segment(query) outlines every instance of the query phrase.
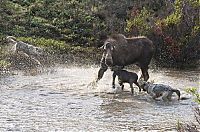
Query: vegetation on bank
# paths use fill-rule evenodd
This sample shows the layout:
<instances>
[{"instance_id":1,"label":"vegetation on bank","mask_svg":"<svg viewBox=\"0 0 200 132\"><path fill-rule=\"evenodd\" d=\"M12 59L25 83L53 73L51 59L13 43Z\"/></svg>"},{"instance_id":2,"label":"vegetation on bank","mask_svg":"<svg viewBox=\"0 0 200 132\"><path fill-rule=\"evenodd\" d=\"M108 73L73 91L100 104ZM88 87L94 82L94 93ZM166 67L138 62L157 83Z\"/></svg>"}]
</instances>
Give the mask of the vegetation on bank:
<instances>
[{"instance_id":1,"label":"vegetation on bank","mask_svg":"<svg viewBox=\"0 0 200 132\"><path fill-rule=\"evenodd\" d=\"M178 132L199 132L200 120L200 109L198 105L194 110L195 114L196 123L191 122L189 123L182 123L178 122L177 127ZM195 97L195 103L196 101L199 105L200 103L200 96L199 89L197 88L188 88L186 91L191 94Z\"/></svg>"},{"instance_id":2,"label":"vegetation on bank","mask_svg":"<svg viewBox=\"0 0 200 132\"><path fill-rule=\"evenodd\" d=\"M192 87L194 88L188 88L186 91L194 96L195 96L195 103L196 101L199 105L200 103L200 90L199 92L200 89L196 88ZM200 85L200 82L199 83Z\"/></svg>"},{"instance_id":3,"label":"vegetation on bank","mask_svg":"<svg viewBox=\"0 0 200 132\"><path fill-rule=\"evenodd\" d=\"M131 34L140 35L145 35L149 37L154 43L157 47L156 56L155 54L155 59L159 60L163 64L172 65L176 65L180 66L183 64L189 64L187 65L193 64L196 60L200 59L200 4L200 0L175 0L174 2L170 1L162 2L157 2L152 8L146 7L142 7L138 8L137 6L133 8L131 12L130 17L127 22L127 29Z\"/></svg>"},{"instance_id":4,"label":"vegetation on bank","mask_svg":"<svg viewBox=\"0 0 200 132\"><path fill-rule=\"evenodd\" d=\"M51 66L55 64L91 64L99 64L99 61L101 57L101 50L98 49L94 47L89 47L73 46L69 44L68 45L65 41L61 41L52 39L41 38L23 37L18 37L17 40L25 42L42 48L45 52L45 54L37 58L37 60L39 60L42 65ZM0 70L4 70L12 68L16 69L20 69L33 68L37 66L32 59L20 53L21 52L17 53L12 52L12 47L8 46L6 45L8 44L4 44L4 45L0 47ZM4 39L2 42L5 41Z\"/></svg>"},{"instance_id":5,"label":"vegetation on bank","mask_svg":"<svg viewBox=\"0 0 200 132\"><path fill-rule=\"evenodd\" d=\"M103 44L102 41L105 36L114 33L122 33L129 37L133 36L144 35L149 37L153 41L156 46L156 53L154 57L159 64L166 66L187 66L195 65L200 58L200 4L199 0L171 0L165 1L155 0L151 1L145 0L144 1L138 0L127 1L119 0L88 0L84 1L74 0L4 0L0 2L0 28L1 48L5 43L4 37L8 35L16 36L18 40L21 40L44 48L52 54L72 54L80 56L87 56L83 58L99 57L100 56L95 54L101 52L97 48ZM1 64L4 65L5 57L2 53L0 59L2 60Z\"/></svg>"}]
</instances>

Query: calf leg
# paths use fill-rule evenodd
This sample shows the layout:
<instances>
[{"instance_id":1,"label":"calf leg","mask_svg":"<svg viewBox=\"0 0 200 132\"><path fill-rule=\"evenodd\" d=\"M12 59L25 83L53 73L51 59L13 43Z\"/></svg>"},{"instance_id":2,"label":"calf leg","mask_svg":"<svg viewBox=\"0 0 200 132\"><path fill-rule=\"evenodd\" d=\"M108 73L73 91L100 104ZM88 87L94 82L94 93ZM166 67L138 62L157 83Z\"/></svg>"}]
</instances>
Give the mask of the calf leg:
<instances>
[{"instance_id":1,"label":"calf leg","mask_svg":"<svg viewBox=\"0 0 200 132\"><path fill-rule=\"evenodd\" d=\"M139 87L139 92L141 92L141 88L137 81L133 83Z\"/></svg>"},{"instance_id":2,"label":"calf leg","mask_svg":"<svg viewBox=\"0 0 200 132\"><path fill-rule=\"evenodd\" d=\"M124 90L124 86L122 81L121 83L119 80L119 85L121 86L122 92Z\"/></svg>"},{"instance_id":3,"label":"calf leg","mask_svg":"<svg viewBox=\"0 0 200 132\"><path fill-rule=\"evenodd\" d=\"M134 95L134 92L133 83L130 83L131 91L132 95Z\"/></svg>"}]
</instances>

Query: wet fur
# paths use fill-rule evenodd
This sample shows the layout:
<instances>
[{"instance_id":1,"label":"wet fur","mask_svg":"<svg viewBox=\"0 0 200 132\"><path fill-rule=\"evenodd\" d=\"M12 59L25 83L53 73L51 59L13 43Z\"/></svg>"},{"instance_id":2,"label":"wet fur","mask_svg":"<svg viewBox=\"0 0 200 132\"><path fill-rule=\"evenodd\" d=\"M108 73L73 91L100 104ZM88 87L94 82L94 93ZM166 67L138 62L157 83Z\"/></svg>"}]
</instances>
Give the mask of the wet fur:
<instances>
[{"instance_id":1,"label":"wet fur","mask_svg":"<svg viewBox=\"0 0 200 132\"><path fill-rule=\"evenodd\" d=\"M177 94L178 98L179 101L180 99L180 91L176 89L174 89L171 87L167 85L159 84L155 84L147 82L143 82L145 83L141 86L144 90L145 92L146 90L148 94L154 99L161 97L163 97L161 98L165 101L170 101L172 97L172 94L175 92Z\"/></svg>"}]
</instances>

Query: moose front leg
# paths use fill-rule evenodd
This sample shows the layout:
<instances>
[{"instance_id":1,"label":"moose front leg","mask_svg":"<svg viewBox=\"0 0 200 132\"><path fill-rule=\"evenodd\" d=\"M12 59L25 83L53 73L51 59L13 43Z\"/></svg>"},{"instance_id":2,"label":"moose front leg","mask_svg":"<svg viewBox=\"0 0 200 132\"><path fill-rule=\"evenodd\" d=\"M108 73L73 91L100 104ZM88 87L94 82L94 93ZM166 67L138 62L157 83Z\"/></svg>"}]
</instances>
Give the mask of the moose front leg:
<instances>
[{"instance_id":1,"label":"moose front leg","mask_svg":"<svg viewBox=\"0 0 200 132\"><path fill-rule=\"evenodd\" d=\"M115 82L116 74L117 73L113 72L113 79L112 86L113 90L115 87Z\"/></svg>"},{"instance_id":2,"label":"moose front leg","mask_svg":"<svg viewBox=\"0 0 200 132\"><path fill-rule=\"evenodd\" d=\"M107 69L105 68L100 68L98 72L98 77L96 81L97 82L103 77L104 73Z\"/></svg>"},{"instance_id":3,"label":"moose front leg","mask_svg":"<svg viewBox=\"0 0 200 132\"><path fill-rule=\"evenodd\" d=\"M141 67L142 75L141 77L145 78L144 79L144 81L147 81L149 79L148 68L145 68Z\"/></svg>"},{"instance_id":4,"label":"moose front leg","mask_svg":"<svg viewBox=\"0 0 200 132\"><path fill-rule=\"evenodd\" d=\"M104 73L108 68L108 67L105 63L105 58L102 58L100 65L100 68L98 72L98 77L96 81L97 82L103 77Z\"/></svg>"}]
</instances>

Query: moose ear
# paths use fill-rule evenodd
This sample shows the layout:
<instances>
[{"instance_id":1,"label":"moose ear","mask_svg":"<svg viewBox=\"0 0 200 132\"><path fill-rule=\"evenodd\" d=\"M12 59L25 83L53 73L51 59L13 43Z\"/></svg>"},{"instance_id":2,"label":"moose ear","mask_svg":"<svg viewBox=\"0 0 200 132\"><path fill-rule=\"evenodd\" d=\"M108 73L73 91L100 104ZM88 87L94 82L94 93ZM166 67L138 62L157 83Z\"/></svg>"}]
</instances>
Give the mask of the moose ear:
<instances>
[{"instance_id":1,"label":"moose ear","mask_svg":"<svg viewBox=\"0 0 200 132\"><path fill-rule=\"evenodd\" d=\"M109 43L111 42L106 42L99 48L102 49L106 49L107 45L111 44Z\"/></svg>"},{"instance_id":2,"label":"moose ear","mask_svg":"<svg viewBox=\"0 0 200 132\"><path fill-rule=\"evenodd\" d=\"M103 49L104 47L104 45L102 45L102 46L97 49Z\"/></svg>"},{"instance_id":3,"label":"moose ear","mask_svg":"<svg viewBox=\"0 0 200 132\"><path fill-rule=\"evenodd\" d=\"M114 44L111 48L111 50L114 50L115 49L115 45Z\"/></svg>"}]
</instances>

